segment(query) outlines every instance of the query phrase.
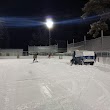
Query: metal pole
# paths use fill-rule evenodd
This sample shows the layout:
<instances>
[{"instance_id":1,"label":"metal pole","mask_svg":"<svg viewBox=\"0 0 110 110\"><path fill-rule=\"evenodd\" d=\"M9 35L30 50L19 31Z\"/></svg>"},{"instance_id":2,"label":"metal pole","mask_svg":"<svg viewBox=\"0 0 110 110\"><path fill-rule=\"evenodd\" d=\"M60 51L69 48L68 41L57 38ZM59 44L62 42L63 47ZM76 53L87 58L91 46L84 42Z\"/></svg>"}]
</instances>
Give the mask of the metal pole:
<instances>
[{"instance_id":1,"label":"metal pole","mask_svg":"<svg viewBox=\"0 0 110 110\"><path fill-rule=\"evenodd\" d=\"M69 51L68 48L68 39L67 42L67 53Z\"/></svg>"},{"instance_id":2,"label":"metal pole","mask_svg":"<svg viewBox=\"0 0 110 110\"><path fill-rule=\"evenodd\" d=\"M103 51L103 30L101 30L101 47Z\"/></svg>"},{"instance_id":3,"label":"metal pole","mask_svg":"<svg viewBox=\"0 0 110 110\"><path fill-rule=\"evenodd\" d=\"M49 47L51 44L51 33L49 28Z\"/></svg>"},{"instance_id":4,"label":"metal pole","mask_svg":"<svg viewBox=\"0 0 110 110\"><path fill-rule=\"evenodd\" d=\"M86 36L84 36L84 41L85 45L84 48L86 51Z\"/></svg>"},{"instance_id":5,"label":"metal pole","mask_svg":"<svg viewBox=\"0 0 110 110\"><path fill-rule=\"evenodd\" d=\"M67 41L67 47L68 45L68 39Z\"/></svg>"},{"instance_id":6,"label":"metal pole","mask_svg":"<svg viewBox=\"0 0 110 110\"><path fill-rule=\"evenodd\" d=\"M73 40L73 50L74 48L74 38Z\"/></svg>"}]
</instances>

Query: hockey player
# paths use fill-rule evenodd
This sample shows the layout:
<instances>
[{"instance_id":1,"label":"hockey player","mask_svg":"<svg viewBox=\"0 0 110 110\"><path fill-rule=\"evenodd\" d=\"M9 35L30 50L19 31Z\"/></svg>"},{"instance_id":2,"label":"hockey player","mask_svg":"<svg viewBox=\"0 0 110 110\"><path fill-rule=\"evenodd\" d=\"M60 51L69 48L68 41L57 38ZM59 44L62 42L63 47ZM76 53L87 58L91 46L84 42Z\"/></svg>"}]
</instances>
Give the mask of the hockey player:
<instances>
[{"instance_id":1,"label":"hockey player","mask_svg":"<svg viewBox=\"0 0 110 110\"><path fill-rule=\"evenodd\" d=\"M37 57L38 53L35 53L33 56L33 61L34 63L36 59L37 61Z\"/></svg>"},{"instance_id":2,"label":"hockey player","mask_svg":"<svg viewBox=\"0 0 110 110\"><path fill-rule=\"evenodd\" d=\"M49 59L51 57L51 53L49 53L48 56Z\"/></svg>"}]
</instances>

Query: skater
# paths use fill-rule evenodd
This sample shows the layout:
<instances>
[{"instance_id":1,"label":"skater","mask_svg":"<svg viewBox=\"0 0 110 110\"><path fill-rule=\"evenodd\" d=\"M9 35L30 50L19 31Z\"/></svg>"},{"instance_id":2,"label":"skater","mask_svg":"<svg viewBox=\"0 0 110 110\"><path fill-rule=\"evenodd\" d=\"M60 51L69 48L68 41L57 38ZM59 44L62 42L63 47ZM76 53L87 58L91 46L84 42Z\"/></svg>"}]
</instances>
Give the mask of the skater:
<instances>
[{"instance_id":1,"label":"skater","mask_svg":"<svg viewBox=\"0 0 110 110\"><path fill-rule=\"evenodd\" d=\"M74 63L75 65L75 50L73 54L71 61L70 59L71 67Z\"/></svg>"},{"instance_id":2,"label":"skater","mask_svg":"<svg viewBox=\"0 0 110 110\"><path fill-rule=\"evenodd\" d=\"M73 63L73 57L70 61L72 67Z\"/></svg>"},{"instance_id":3,"label":"skater","mask_svg":"<svg viewBox=\"0 0 110 110\"><path fill-rule=\"evenodd\" d=\"M34 63L36 59L37 61L37 57L38 53L35 53L33 56L33 63Z\"/></svg>"},{"instance_id":4,"label":"skater","mask_svg":"<svg viewBox=\"0 0 110 110\"><path fill-rule=\"evenodd\" d=\"M74 64L76 65L76 62L75 57L70 60L71 66Z\"/></svg>"},{"instance_id":5,"label":"skater","mask_svg":"<svg viewBox=\"0 0 110 110\"><path fill-rule=\"evenodd\" d=\"M51 57L51 53L49 53L48 56L49 59Z\"/></svg>"},{"instance_id":6,"label":"skater","mask_svg":"<svg viewBox=\"0 0 110 110\"><path fill-rule=\"evenodd\" d=\"M96 63L97 56L96 52L95 55L95 61Z\"/></svg>"}]
</instances>

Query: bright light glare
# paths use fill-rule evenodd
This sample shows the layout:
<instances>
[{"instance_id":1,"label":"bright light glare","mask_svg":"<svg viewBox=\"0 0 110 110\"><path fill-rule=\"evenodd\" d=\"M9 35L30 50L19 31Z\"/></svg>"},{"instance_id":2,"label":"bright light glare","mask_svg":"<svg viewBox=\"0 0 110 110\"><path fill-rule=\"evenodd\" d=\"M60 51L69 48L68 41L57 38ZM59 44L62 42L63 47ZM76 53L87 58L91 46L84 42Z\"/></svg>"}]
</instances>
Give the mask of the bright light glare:
<instances>
[{"instance_id":1,"label":"bright light glare","mask_svg":"<svg viewBox=\"0 0 110 110\"><path fill-rule=\"evenodd\" d=\"M53 22L51 18L47 19L46 20L46 25L50 30L52 28L54 23Z\"/></svg>"}]
</instances>

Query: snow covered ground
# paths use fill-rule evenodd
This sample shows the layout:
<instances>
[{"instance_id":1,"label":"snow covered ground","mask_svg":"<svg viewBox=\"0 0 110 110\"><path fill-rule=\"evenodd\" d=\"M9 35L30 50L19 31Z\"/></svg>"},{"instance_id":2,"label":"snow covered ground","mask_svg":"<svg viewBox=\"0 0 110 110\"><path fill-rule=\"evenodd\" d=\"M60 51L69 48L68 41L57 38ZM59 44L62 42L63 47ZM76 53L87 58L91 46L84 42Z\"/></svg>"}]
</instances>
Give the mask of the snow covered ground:
<instances>
[{"instance_id":1,"label":"snow covered ground","mask_svg":"<svg viewBox=\"0 0 110 110\"><path fill-rule=\"evenodd\" d=\"M58 57L49 59L45 58L39 58L38 60L39 62L32 63L32 59L0 59L0 110L110 110L110 65L105 65L100 63L96 63L94 66L86 65L80 66L82 65L76 65L70 66L69 62L71 58L69 57L65 57L62 59L58 59Z\"/></svg>"}]
</instances>

